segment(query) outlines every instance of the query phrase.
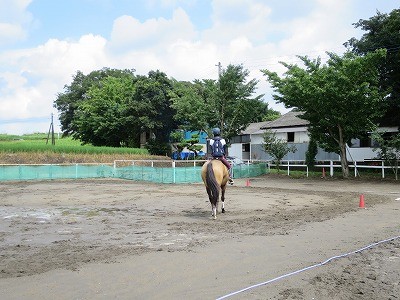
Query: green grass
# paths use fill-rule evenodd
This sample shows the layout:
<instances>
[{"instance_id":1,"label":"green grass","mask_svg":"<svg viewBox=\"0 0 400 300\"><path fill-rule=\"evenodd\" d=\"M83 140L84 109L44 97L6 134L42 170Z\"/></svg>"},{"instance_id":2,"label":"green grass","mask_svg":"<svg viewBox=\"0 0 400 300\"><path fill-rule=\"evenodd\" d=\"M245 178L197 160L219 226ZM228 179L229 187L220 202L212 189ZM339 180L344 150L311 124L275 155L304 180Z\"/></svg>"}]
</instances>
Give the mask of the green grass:
<instances>
[{"instance_id":1,"label":"green grass","mask_svg":"<svg viewBox=\"0 0 400 300\"><path fill-rule=\"evenodd\" d=\"M0 134L0 152L9 152L13 153L22 152L44 152L48 151L56 153L68 153L91 154L148 154L147 149L132 148L102 147L98 147L90 145L81 145L80 141L74 140L70 137L64 138L60 138L56 137L55 141L55 145L52 145L51 138L47 141L47 134L41 133L25 135L14 135Z\"/></svg>"}]
</instances>

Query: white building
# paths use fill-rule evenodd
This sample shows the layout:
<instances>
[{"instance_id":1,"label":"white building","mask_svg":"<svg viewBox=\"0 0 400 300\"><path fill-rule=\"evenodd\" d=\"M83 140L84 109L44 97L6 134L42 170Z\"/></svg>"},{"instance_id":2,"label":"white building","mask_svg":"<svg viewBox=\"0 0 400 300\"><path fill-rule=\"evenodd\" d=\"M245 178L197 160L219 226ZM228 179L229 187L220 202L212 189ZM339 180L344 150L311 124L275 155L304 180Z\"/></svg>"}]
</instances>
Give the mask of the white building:
<instances>
[{"instance_id":1,"label":"white building","mask_svg":"<svg viewBox=\"0 0 400 300\"><path fill-rule=\"evenodd\" d=\"M264 152L263 147L264 140L263 136L266 130L270 130L276 133L276 137L286 141L294 145L298 150L294 153L289 153L282 160L296 160L300 161L305 160L305 154L307 150L309 141L308 126L309 122L298 117L303 112L294 111L290 111L276 120L266 122L252 123L238 136L233 138L229 150L229 155L238 157L247 160L271 160L270 156ZM367 159L373 159L377 157L377 152L373 151L374 147L374 142L369 139L363 140L353 139L352 144L348 148L348 161L361 161ZM326 152L320 148L316 157L316 161L331 160L340 160L339 154ZM398 132L398 127L387 127L380 130L387 132Z\"/></svg>"}]
</instances>

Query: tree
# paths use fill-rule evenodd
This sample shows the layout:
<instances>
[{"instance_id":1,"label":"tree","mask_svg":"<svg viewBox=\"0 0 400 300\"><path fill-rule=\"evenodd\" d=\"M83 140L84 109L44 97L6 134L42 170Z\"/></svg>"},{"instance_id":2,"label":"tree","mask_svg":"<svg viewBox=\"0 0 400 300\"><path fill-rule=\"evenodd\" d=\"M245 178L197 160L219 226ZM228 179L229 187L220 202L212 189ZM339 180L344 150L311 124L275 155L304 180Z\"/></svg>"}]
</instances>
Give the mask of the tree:
<instances>
[{"instance_id":1,"label":"tree","mask_svg":"<svg viewBox=\"0 0 400 300\"><path fill-rule=\"evenodd\" d=\"M150 71L148 76L134 76L131 71L102 69L101 71L95 71L86 76L79 72L65 94L60 94L56 101L63 123L64 133L72 135L74 139L79 139L84 143L90 143L97 146L111 146L118 147L125 146L138 147L140 143L140 134L144 132L151 133L153 140L147 145L154 154L166 154L169 132L178 126L173 118L175 112L171 106L169 95L172 88L171 80L167 78L165 73L158 71Z\"/></svg>"},{"instance_id":2,"label":"tree","mask_svg":"<svg viewBox=\"0 0 400 300\"><path fill-rule=\"evenodd\" d=\"M186 146L188 150L193 152L194 154L194 158L196 158L198 157L198 153L202 150L203 146L198 144L199 142L200 135L196 133L193 133L189 139L186 139L186 141L188 145Z\"/></svg>"},{"instance_id":3,"label":"tree","mask_svg":"<svg viewBox=\"0 0 400 300\"><path fill-rule=\"evenodd\" d=\"M379 12L368 20L360 20L354 24L355 28L360 28L366 32L359 40L353 37L344 45L349 49L358 55L365 55L378 49L386 49L387 53L387 57L382 62L379 68L380 74L380 85L383 90L389 90L390 94L385 100L388 104L389 108L381 120L381 125L386 125L391 126L396 125L400 126L400 73L400 9L395 9L389 14L383 14Z\"/></svg>"},{"instance_id":4,"label":"tree","mask_svg":"<svg viewBox=\"0 0 400 300\"><path fill-rule=\"evenodd\" d=\"M281 63L288 69L282 78L275 73L268 70L261 70L267 77L276 92L273 96L276 101L284 103L286 107L295 107L304 113L301 118L309 121L309 132L316 140L321 148L329 152L334 152L340 155L343 178L349 177L349 168L347 158L346 148L351 139L359 137L369 131L374 122L384 113L383 101L384 97L378 86L379 78L378 66L385 57L385 50L378 50L367 54L363 57L359 57L351 53L346 53L341 57L333 53L327 53L330 57L326 65L321 65L320 59L311 60L307 57L298 56L303 61L305 68L293 65Z\"/></svg>"},{"instance_id":5,"label":"tree","mask_svg":"<svg viewBox=\"0 0 400 300\"><path fill-rule=\"evenodd\" d=\"M261 121L263 122L268 121L273 121L281 117L281 113L277 111L271 109L269 110L268 110L266 114L262 117Z\"/></svg>"},{"instance_id":6,"label":"tree","mask_svg":"<svg viewBox=\"0 0 400 300\"><path fill-rule=\"evenodd\" d=\"M374 140L378 143L379 147L375 148L374 151L378 151L378 157L382 159L390 165L393 172L397 181L398 179L398 174L400 155L400 133L395 134L388 136L388 134L384 132L379 132L375 130L372 135L373 140Z\"/></svg>"},{"instance_id":7,"label":"tree","mask_svg":"<svg viewBox=\"0 0 400 300\"><path fill-rule=\"evenodd\" d=\"M177 155L178 156L174 159L179 159L180 155L180 154L187 145L187 143L184 138L184 131L182 130L176 130L170 133L170 138L171 146L173 147L174 151Z\"/></svg>"},{"instance_id":8,"label":"tree","mask_svg":"<svg viewBox=\"0 0 400 300\"><path fill-rule=\"evenodd\" d=\"M194 157L194 159L198 158L198 153L202 150L203 146L198 144L199 142L200 135L197 133L192 133L190 137L191 138L185 139L184 136L184 131L182 130L176 130L173 132L171 132L170 137L172 145L172 146L175 150L176 155L175 159L180 159L180 155L183 151L185 147L186 148L194 153L193 159Z\"/></svg>"},{"instance_id":9,"label":"tree","mask_svg":"<svg viewBox=\"0 0 400 300\"><path fill-rule=\"evenodd\" d=\"M171 105L170 95L173 87L172 82L165 73L158 71L150 71L147 77L145 76L139 76L135 84L135 91L131 100L129 112L135 119L140 132L152 132L156 143L164 144L169 142L170 133L173 129L177 128L178 124L174 119L175 111Z\"/></svg>"},{"instance_id":10,"label":"tree","mask_svg":"<svg viewBox=\"0 0 400 300\"><path fill-rule=\"evenodd\" d=\"M129 114L129 108L130 102L134 93L134 84L131 76L127 76L118 78L109 76L103 79L100 85L93 85L88 91L86 95L87 99L79 103L74 116L74 131L72 135L75 139L79 139L84 143L90 143L95 146L107 146L118 147L131 145L138 136L137 130L138 126L135 122L136 118Z\"/></svg>"},{"instance_id":11,"label":"tree","mask_svg":"<svg viewBox=\"0 0 400 300\"><path fill-rule=\"evenodd\" d=\"M223 69L218 81L218 86L215 110L219 121L215 126L220 128L222 133L227 140L239 134L240 131L245 129L256 117L256 113L261 105L268 106L261 99L263 95L252 97L256 90L256 86L258 82L256 79L247 80L249 74L248 70L244 69L242 65L228 65L227 69Z\"/></svg>"},{"instance_id":12,"label":"tree","mask_svg":"<svg viewBox=\"0 0 400 300\"><path fill-rule=\"evenodd\" d=\"M315 162L315 158L318 153L318 145L315 139L311 136L310 135L310 140L308 146L308 148L305 155L306 155L305 160L307 166L310 167L314 166Z\"/></svg>"},{"instance_id":13,"label":"tree","mask_svg":"<svg viewBox=\"0 0 400 300\"><path fill-rule=\"evenodd\" d=\"M266 130L263 137L264 141L263 145L264 151L274 158L275 161L277 166L278 174L280 170L280 165L281 161L285 155L286 155L290 152L296 152L297 150L295 146L289 146L287 142L283 140L276 137L276 133L271 131L272 130Z\"/></svg>"},{"instance_id":14,"label":"tree","mask_svg":"<svg viewBox=\"0 0 400 300\"><path fill-rule=\"evenodd\" d=\"M102 69L93 71L87 75L85 75L79 70L73 77L72 84L64 86L64 92L58 94L57 98L54 102L54 107L58 110L61 127L64 136L73 134L77 132L76 116L75 112L79 105L87 99L87 93L91 87L100 85L102 80L110 76L120 78L118 77L130 76L135 79L134 71L136 70L130 69L121 70L115 69L104 68Z\"/></svg>"},{"instance_id":15,"label":"tree","mask_svg":"<svg viewBox=\"0 0 400 300\"><path fill-rule=\"evenodd\" d=\"M181 123L182 129L195 131L197 130L211 133L210 128L218 122L217 116L214 108L217 95L217 86L215 80L195 80L193 83L189 82L181 82L175 81L173 90L171 92L172 106L176 111L175 119Z\"/></svg>"},{"instance_id":16,"label":"tree","mask_svg":"<svg viewBox=\"0 0 400 300\"><path fill-rule=\"evenodd\" d=\"M212 80L196 80L192 83L188 82L175 82L172 98L173 103L172 106L177 112L176 117L182 124L183 128L190 130L200 130L211 135L211 129L214 127L219 127L222 133L227 140L235 136L252 122L261 121L264 115L268 113L268 104L261 100L263 95L253 96L255 92L257 83L256 79L247 80L250 72L241 66L230 65L222 71L218 81Z\"/></svg>"}]
</instances>

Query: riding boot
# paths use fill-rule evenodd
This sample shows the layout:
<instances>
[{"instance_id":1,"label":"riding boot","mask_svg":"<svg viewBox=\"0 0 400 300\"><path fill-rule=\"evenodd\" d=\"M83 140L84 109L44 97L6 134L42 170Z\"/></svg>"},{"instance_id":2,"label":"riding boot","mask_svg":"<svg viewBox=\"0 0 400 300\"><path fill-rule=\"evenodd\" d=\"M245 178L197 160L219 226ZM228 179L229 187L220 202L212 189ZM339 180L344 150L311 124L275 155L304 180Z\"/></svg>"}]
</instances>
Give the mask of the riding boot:
<instances>
[{"instance_id":1,"label":"riding boot","mask_svg":"<svg viewBox=\"0 0 400 300\"><path fill-rule=\"evenodd\" d=\"M230 185L233 185L234 184L234 180L232 178L232 170L231 167L228 171L229 173L229 177L228 181Z\"/></svg>"}]
</instances>

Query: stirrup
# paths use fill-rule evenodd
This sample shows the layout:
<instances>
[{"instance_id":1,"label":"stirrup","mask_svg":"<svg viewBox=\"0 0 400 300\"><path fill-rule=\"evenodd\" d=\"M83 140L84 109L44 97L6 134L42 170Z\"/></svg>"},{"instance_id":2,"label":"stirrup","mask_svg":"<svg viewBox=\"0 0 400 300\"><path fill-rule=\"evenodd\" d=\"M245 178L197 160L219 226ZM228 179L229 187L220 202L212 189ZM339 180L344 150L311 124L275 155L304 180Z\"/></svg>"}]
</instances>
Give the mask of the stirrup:
<instances>
[{"instance_id":1,"label":"stirrup","mask_svg":"<svg viewBox=\"0 0 400 300\"><path fill-rule=\"evenodd\" d=\"M232 178L228 178L230 179L228 180L230 185L233 185L234 184L234 180Z\"/></svg>"}]
</instances>

